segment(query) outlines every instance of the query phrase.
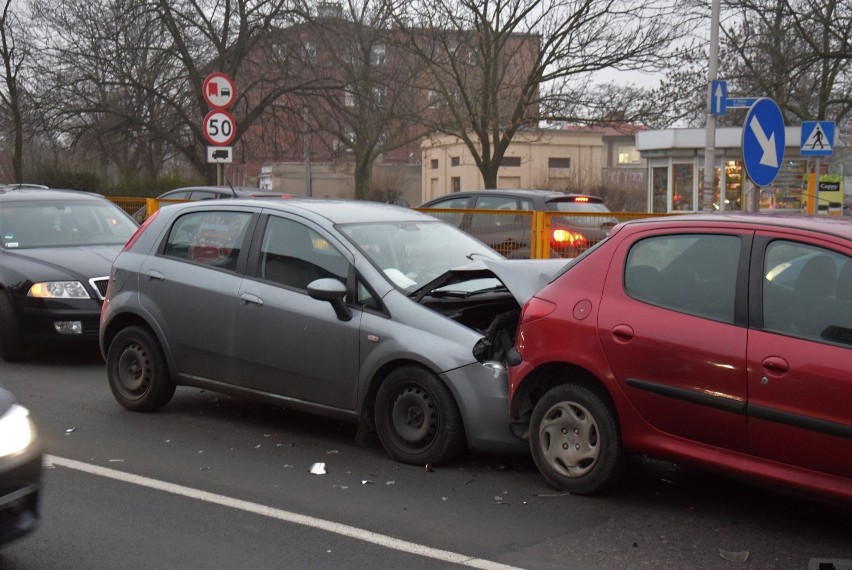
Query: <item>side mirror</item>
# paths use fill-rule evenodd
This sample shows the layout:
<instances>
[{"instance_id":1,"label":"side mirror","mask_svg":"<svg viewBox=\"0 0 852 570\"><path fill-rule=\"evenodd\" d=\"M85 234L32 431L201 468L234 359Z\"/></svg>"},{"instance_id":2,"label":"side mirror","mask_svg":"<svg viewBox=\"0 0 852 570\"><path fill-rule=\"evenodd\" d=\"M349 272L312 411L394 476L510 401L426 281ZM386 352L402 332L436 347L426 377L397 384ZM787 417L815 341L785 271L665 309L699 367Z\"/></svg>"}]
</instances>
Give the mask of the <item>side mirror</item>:
<instances>
[{"instance_id":1,"label":"side mirror","mask_svg":"<svg viewBox=\"0 0 852 570\"><path fill-rule=\"evenodd\" d=\"M344 301L347 291L346 287L341 281L331 278L324 278L313 281L307 285L307 289L309 296L314 299L330 302L338 318L343 321L349 321L352 317L352 312L346 305Z\"/></svg>"}]
</instances>

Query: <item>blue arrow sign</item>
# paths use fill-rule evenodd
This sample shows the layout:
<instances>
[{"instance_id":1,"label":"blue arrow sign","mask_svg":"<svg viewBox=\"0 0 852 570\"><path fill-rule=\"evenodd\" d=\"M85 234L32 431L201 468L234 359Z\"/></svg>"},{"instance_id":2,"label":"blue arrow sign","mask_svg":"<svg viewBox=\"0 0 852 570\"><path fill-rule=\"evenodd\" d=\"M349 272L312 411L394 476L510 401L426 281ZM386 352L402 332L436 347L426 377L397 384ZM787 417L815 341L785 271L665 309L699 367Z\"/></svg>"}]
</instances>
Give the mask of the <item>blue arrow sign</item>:
<instances>
[{"instance_id":1,"label":"blue arrow sign","mask_svg":"<svg viewBox=\"0 0 852 570\"><path fill-rule=\"evenodd\" d=\"M803 121L801 128L800 156L829 156L833 153L833 148L835 129L835 123L832 121Z\"/></svg>"},{"instance_id":2,"label":"blue arrow sign","mask_svg":"<svg viewBox=\"0 0 852 570\"><path fill-rule=\"evenodd\" d=\"M711 108L711 115L721 115L725 114L727 93L727 86L726 81L720 80L712 80L710 86Z\"/></svg>"},{"instance_id":3,"label":"blue arrow sign","mask_svg":"<svg viewBox=\"0 0 852 570\"><path fill-rule=\"evenodd\" d=\"M777 104L771 98L760 98L751 107L746 116L742 133L742 145L743 157L746 171L749 177L756 185L761 187L769 185L776 177L783 163L785 143L785 128L782 114Z\"/></svg>"}]
</instances>

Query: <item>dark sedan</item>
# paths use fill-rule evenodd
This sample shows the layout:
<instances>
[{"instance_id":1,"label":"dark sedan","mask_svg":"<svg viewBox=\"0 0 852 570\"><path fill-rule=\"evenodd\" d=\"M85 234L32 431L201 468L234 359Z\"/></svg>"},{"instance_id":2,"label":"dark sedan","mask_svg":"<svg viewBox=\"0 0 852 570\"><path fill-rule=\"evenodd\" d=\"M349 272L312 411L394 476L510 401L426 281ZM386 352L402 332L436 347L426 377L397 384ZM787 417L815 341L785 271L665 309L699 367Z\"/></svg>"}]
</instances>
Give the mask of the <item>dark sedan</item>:
<instances>
[{"instance_id":1,"label":"dark sedan","mask_svg":"<svg viewBox=\"0 0 852 570\"><path fill-rule=\"evenodd\" d=\"M0 191L0 344L0 355L4 360L13 361L22 358L30 346L67 342L88 342L96 345L101 302L106 292L111 262L139 226L123 210L102 196L96 194L66 190L9 189Z\"/></svg>"},{"instance_id":2,"label":"dark sedan","mask_svg":"<svg viewBox=\"0 0 852 570\"><path fill-rule=\"evenodd\" d=\"M618 223L618 219L607 215L610 211L599 197L586 194L565 193L556 191L523 189L486 189L453 193L424 203L418 208L433 210L428 213L469 233L509 258L529 258L531 253L532 229L532 217L521 212L565 212L565 216L552 216L549 236L550 256L558 258L573 258L604 238L612 227ZM463 212L442 212L439 210L462 210L470 210ZM519 212L515 216L509 212Z\"/></svg>"},{"instance_id":3,"label":"dark sedan","mask_svg":"<svg viewBox=\"0 0 852 570\"><path fill-rule=\"evenodd\" d=\"M41 486L41 472L42 448L34 425L27 409L19 405L13 395L7 390L0 388L0 546L31 531L37 526L39 519L38 505Z\"/></svg>"},{"instance_id":4,"label":"dark sedan","mask_svg":"<svg viewBox=\"0 0 852 570\"><path fill-rule=\"evenodd\" d=\"M216 186L192 186L171 190L157 197L162 205L179 201L192 201L218 199L261 198L288 198L292 195L250 187ZM147 208L143 207L133 213L133 218L140 223L147 217Z\"/></svg>"}]
</instances>

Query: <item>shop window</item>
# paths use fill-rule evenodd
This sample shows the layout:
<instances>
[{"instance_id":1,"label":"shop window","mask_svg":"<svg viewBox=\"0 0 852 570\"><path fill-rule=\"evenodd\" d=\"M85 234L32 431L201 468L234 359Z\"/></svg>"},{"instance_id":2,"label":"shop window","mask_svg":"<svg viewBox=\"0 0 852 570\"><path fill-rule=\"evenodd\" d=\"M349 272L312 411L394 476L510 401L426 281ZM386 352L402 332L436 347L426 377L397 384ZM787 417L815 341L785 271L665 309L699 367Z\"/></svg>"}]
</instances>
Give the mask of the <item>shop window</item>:
<instances>
[{"instance_id":1,"label":"shop window","mask_svg":"<svg viewBox=\"0 0 852 570\"><path fill-rule=\"evenodd\" d=\"M667 196L668 174L668 168L664 166L662 167L654 167L652 170L652 211L655 213L666 213L668 210Z\"/></svg>"},{"instance_id":2,"label":"shop window","mask_svg":"<svg viewBox=\"0 0 852 570\"><path fill-rule=\"evenodd\" d=\"M672 199L672 211L692 211L694 207L693 184L693 164L674 164L673 169L674 179Z\"/></svg>"}]
</instances>

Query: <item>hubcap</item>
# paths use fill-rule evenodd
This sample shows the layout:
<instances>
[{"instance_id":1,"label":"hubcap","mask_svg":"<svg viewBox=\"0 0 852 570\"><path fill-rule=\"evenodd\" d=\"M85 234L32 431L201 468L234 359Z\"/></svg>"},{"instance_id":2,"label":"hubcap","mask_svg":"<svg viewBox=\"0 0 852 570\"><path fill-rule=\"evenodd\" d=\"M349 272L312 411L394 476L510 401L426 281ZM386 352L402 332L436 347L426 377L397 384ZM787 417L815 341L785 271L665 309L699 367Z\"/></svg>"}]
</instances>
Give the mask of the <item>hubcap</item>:
<instances>
[{"instance_id":1,"label":"hubcap","mask_svg":"<svg viewBox=\"0 0 852 570\"><path fill-rule=\"evenodd\" d=\"M539 428L539 437L541 450L548 464L553 469L562 476L574 478L588 474L596 464L601 452L598 426L594 417L582 406L574 402L560 402L551 407L545 415Z\"/></svg>"}]
</instances>

